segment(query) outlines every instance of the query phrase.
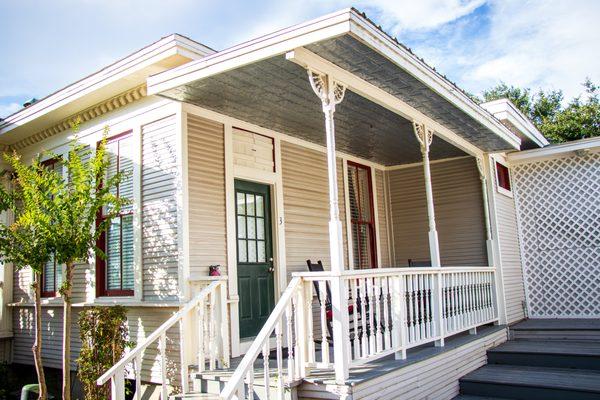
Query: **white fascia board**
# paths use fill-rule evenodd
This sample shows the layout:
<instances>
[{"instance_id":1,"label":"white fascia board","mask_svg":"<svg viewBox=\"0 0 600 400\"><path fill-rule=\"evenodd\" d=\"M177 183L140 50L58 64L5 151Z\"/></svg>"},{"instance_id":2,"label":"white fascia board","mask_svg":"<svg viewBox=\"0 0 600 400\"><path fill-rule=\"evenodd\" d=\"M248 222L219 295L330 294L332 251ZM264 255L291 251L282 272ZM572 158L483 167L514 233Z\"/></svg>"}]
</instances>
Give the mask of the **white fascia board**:
<instances>
[{"instance_id":1,"label":"white fascia board","mask_svg":"<svg viewBox=\"0 0 600 400\"><path fill-rule=\"evenodd\" d=\"M507 142L512 148L519 149L521 140L491 115L469 99L466 95L436 73L432 69L367 21L353 9L346 9L308 22L285 29L239 45L204 58L152 76L147 79L148 95L157 94L183 85L287 52L316 42L346 34L352 35L376 50L426 84L436 92Z\"/></svg>"},{"instance_id":2,"label":"white fascia board","mask_svg":"<svg viewBox=\"0 0 600 400\"><path fill-rule=\"evenodd\" d=\"M151 95L160 93L194 81L215 75L284 53L292 49L345 34L349 32L350 9L330 14L303 24L293 26L219 52L199 60L148 77L147 82L148 94Z\"/></svg>"},{"instance_id":3,"label":"white fascia board","mask_svg":"<svg viewBox=\"0 0 600 400\"><path fill-rule=\"evenodd\" d=\"M544 148L510 153L507 156L508 161L512 164L518 164L527 163L535 161L539 161L545 159L551 159L568 156L576 152L600 152L600 137L594 137L592 138L587 138L565 143L550 145Z\"/></svg>"},{"instance_id":4,"label":"white fascia board","mask_svg":"<svg viewBox=\"0 0 600 400\"><path fill-rule=\"evenodd\" d=\"M173 34L150 45L131 55L126 57L103 69L66 87L7 117L0 124L0 135L61 107L101 88L171 56L178 54L188 58L197 59L215 51L209 48L177 34Z\"/></svg>"},{"instance_id":5,"label":"white fascia board","mask_svg":"<svg viewBox=\"0 0 600 400\"><path fill-rule=\"evenodd\" d=\"M549 142L528 118L508 99L499 99L490 102L482 103L480 106L495 116L498 120L506 120L516 127L521 132L542 148L550 144Z\"/></svg>"}]
</instances>

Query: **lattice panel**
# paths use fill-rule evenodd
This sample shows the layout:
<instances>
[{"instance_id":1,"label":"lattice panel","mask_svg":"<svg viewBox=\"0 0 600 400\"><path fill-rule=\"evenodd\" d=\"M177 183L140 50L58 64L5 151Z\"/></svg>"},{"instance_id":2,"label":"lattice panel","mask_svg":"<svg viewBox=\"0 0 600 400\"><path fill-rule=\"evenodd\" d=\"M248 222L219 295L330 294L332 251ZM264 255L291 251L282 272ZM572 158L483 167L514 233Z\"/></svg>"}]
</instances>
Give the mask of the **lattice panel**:
<instances>
[{"instance_id":1,"label":"lattice panel","mask_svg":"<svg viewBox=\"0 0 600 400\"><path fill-rule=\"evenodd\" d=\"M518 212L529 312L531 317L600 317L600 153L593 153L582 156L574 156L519 165L512 168L512 177Z\"/></svg>"}]
</instances>

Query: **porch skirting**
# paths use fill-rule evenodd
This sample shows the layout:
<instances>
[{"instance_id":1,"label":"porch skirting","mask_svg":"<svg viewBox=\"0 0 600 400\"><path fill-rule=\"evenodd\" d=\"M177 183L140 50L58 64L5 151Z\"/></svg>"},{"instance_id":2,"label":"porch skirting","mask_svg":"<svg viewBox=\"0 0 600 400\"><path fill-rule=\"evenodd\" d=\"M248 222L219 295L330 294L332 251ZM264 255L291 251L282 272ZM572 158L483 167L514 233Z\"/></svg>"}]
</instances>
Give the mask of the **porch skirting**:
<instances>
[{"instance_id":1,"label":"porch skirting","mask_svg":"<svg viewBox=\"0 0 600 400\"><path fill-rule=\"evenodd\" d=\"M389 357L350 370L350 378L345 385L337 385L332 373L322 375L317 373L306 378L304 383L298 389L298 398L306 400L313 399L350 399L354 400L389 399L451 399L459 394L459 378L486 364L486 350L507 341L507 326L489 326L480 328L476 335L462 334L446 340L445 347L426 346L409 351L407 360L395 360Z\"/></svg>"}]
</instances>

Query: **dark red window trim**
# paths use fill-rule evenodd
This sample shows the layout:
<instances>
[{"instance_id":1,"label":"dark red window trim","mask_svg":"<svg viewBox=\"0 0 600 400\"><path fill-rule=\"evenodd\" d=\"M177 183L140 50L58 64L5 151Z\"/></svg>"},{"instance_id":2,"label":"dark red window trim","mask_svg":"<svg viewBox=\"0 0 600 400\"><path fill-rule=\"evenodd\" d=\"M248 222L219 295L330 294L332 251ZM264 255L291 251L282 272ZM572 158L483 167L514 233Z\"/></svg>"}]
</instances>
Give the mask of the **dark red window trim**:
<instances>
[{"instance_id":1,"label":"dark red window trim","mask_svg":"<svg viewBox=\"0 0 600 400\"><path fill-rule=\"evenodd\" d=\"M48 297L56 297L58 292L57 281L57 273L63 274L53 257L54 279L54 290L50 291L45 290L45 282L44 273L46 266L45 264L40 275L41 297L47 298ZM63 161L61 156L55 156L57 157L50 158L39 163L44 167L54 167L54 165L62 161Z\"/></svg>"},{"instance_id":2,"label":"dark red window trim","mask_svg":"<svg viewBox=\"0 0 600 400\"><path fill-rule=\"evenodd\" d=\"M498 162L496 162L496 169L498 184L498 186L508 191L511 191L510 174L509 168L506 166Z\"/></svg>"},{"instance_id":3,"label":"dark red window trim","mask_svg":"<svg viewBox=\"0 0 600 400\"><path fill-rule=\"evenodd\" d=\"M96 293L97 297L116 296L134 296L134 290L127 289L109 290L106 287L107 276L106 275L106 260L98 255L96 257ZM132 130L130 130L125 132L115 135L107 139L107 144L116 141L132 136ZM97 247L103 250L106 255L106 231L103 231L97 242ZM100 210L98 214L97 219L96 226L98 226L104 221L105 217ZM134 211L129 211L118 215L121 219L125 216L132 215ZM119 169L119 154L117 157L117 172ZM97 149L102 143L100 140L97 144ZM117 197L119 194L119 189L117 186ZM121 254L121 267L122 265L122 252ZM121 226L121 236L122 234L122 223ZM123 276L121 272L121 281ZM100 185L102 185L102 181L100 181ZM122 241L122 236L120 240Z\"/></svg>"},{"instance_id":4,"label":"dark red window trim","mask_svg":"<svg viewBox=\"0 0 600 400\"><path fill-rule=\"evenodd\" d=\"M371 169L370 167L354 162L347 161L348 168L353 168L357 170L357 177L358 179L358 170L362 169L367 171L368 187L370 206L369 213L370 211L370 221L351 218L351 225L365 225L368 227L370 235L370 262L371 268L377 268L378 264L376 246L377 241L376 236L375 221L374 214L373 187ZM361 210L361 192L362 188L360 186L359 180L357 179L356 196L358 200L358 209ZM362 246L358 243L357 247L360 253ZM362 259L363 255L359 253L359 259Z\"/></svg>"}]
</instances>

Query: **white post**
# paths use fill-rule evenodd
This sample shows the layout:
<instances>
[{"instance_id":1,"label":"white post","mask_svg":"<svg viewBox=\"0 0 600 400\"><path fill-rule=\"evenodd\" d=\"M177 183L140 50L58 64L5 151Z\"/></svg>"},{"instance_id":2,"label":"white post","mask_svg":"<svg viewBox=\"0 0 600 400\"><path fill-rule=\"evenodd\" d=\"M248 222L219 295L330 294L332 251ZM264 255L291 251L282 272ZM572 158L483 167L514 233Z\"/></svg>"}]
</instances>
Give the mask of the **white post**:
<instances>
[{"instance_id":1,"label":"white post","mask_svg":"<svg viewBox=\"0 0 600 400\"><path fill-rule=\"evenodd\" d=\"M341 275L344 269L342 226L339 216L337 173L335 143L335 128L334 121L335 105L341 102L345 93L345 87L330 76L317 73L309 69L308 74L312 88L322 101L322 107L325 117L328 171L330 220L329 225L329 236L332 278L331 283L331 299L333 314L333 330L334 358L336 382L343 383L348 379L350 356L348 347L349 339L349 328L347 296L347 289Z\"/></svg>"},{"instance_id":2,"label":"white post","mask_svg":"<svg viewBox=\"0 0 600 400\"><path fill-rule=\"evenodd\" d=\"M433 130L423 125L413 121L414 132L420 144L423 160L426 195L429 227L429 242L431 263L433 267L441 267L438 236L436 228L433 194L431 179L429 155L429 148L433 138Z\"/></svg>"},{"instance_id":3,"label":"white post","mask_svg":"<svg viewBox=\"0 0 600 400\"><path fill-rule=\"evenodd\" d=\"M481 182L484 213L485 226L486 230L486 245L488 260L488 264L493 267L493 243L491 229L489 210L489 206L487 188L487 181L485 173L484 164L483 158L477 156L476 160Z\"/></svg>"}]
</instances>

